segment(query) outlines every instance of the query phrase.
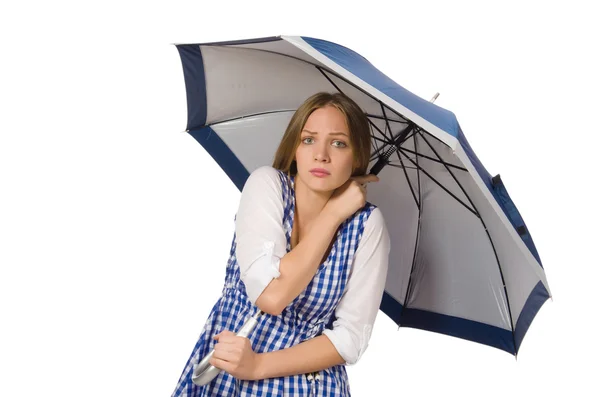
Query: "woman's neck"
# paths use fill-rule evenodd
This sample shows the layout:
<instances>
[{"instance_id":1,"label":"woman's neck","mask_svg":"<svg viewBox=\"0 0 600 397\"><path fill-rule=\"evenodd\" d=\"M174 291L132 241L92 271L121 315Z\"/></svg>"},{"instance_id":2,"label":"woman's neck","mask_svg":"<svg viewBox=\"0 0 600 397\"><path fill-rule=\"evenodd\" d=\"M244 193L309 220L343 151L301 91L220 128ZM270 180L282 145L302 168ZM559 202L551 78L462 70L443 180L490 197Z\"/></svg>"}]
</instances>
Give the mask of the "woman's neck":
<instances>
[{"instance_id":1,"label":"woman's neck","mask_svg":"<svg viewBox=\"0 0 600 397\"><path fill-rule=\"evenodd\" d=\"M329 199L333 193L333 191L325 192L317 192L312 190L296 175L294 179L295 203L295 208L296 218L301 229L303 229L310 224L317 218Z\"/></svg>"}]
</instances>

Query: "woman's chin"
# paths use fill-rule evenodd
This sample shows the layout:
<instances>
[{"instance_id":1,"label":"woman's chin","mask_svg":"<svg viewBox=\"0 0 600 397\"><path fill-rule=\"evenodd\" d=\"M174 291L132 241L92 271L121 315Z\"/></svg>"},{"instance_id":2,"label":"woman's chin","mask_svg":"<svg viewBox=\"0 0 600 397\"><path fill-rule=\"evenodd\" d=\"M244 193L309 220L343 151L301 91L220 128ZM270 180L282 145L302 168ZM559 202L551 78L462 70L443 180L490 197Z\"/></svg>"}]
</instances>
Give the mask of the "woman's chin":
<instances>
[{"instance_id":1,"label":"woman's chin","mask_svg":"<svg viewBox=\"0 0 600 397\"><path fill-rule=\"evenodd\" d=\"M323 194L330 193L336 189L327 188L318 187L314 188L311 188L311 190L317 193Z\"/></svg>"},{"instance_id":2,"label":"woman's chin","mask_svg":"<svg viewBox=\"0 0 600 397\"><path fill-rule=\"evenodd\" d=\"M324 181L318 180L320 181L311 181L308 185L310 189L316 192L323 193L329 193L336 189L339 186L331 181ZM315 178L313 179L317 179L319 178Z\"/></svg>"}]
</instances>

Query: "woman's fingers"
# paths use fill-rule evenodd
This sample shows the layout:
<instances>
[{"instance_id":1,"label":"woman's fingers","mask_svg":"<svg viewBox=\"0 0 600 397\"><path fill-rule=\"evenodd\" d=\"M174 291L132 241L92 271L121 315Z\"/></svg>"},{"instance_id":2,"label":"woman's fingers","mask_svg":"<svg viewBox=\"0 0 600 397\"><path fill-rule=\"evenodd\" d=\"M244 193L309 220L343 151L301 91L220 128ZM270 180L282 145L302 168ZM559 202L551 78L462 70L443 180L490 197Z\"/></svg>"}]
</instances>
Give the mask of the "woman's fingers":
<instances>
[{"instance_id":1,"label":"woman's fingers","mask_svg":"<svg viewBox=\"0 0 600 397\"><path fill-rule=\"evenodd\" d=\"M355 181L362 185L372 182L376 182L380 180L378 176L373 174L367 174L369 175L365 175L352 177Z\"/></svg>"},{"instance_id":2,"label":"woman's fingers","mask_svg":"<svg viewBox=\"0 0 600 397\"><path fill-rule=\"evenodd\" d=\"M217 339L221 342L227 341L231 339L231 337L236 336L236 334L232 332L227 330L224 330L213 336L213 339Z\"/></svg>"},{"instance_id":3,"label":"woman's fingers","mask_svg":"<svg viewBox=\"0 0 600 397\"><path fill-rule=\"evenodd\" d=\"M217 358L213 356L209 361L210 364L219 369L231 373L231 365L228 361Z\"/></svg>"},{"instance_id":4,"label":"woman's fingers","mask_svg":"<svg viewBox=\"0 0 600 397\"><path fill-rule=\"evenodd\" d=\"M220 348L217 346L214 351L213 356L213 358L215 358L230 362L232 361L236 361L237 357L239 357L239 353L238 350L240 349L235 349L234 347L230 347L222 346Z\"/></svg>"}]
</instances>

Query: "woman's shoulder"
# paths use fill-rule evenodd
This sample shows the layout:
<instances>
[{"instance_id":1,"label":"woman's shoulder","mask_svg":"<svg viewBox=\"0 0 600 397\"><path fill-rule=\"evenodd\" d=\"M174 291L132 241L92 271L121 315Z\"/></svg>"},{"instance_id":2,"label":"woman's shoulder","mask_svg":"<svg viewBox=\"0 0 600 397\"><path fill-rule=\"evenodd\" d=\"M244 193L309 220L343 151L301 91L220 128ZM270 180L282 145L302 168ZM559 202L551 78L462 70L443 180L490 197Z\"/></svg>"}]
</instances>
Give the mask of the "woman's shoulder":
<instances>
[{"instance_id":1,"label":"woman's shoulder","mask_svg":"<svg viewBox=\"0 0 600 397\"><path fill-rule=\"evenodd\" d=\"M261 166L252 171L249 176L246 183L250 182L255 184L257 183L261 184L268 183L276 185L280 185L283 172L271 166L265 165L266 166Z\"/></svg>"},{"instance_id":2,"label":"woman's shoulder","mask_svg":"<svg viewBox=\"0 0 600 397\"><path fill-rule=\"evenodd\" d=\"M370 222L375 224L378 225L385 224L385 221L382 213L379 207L367 201L364 211L368 213L368 219L372 220Z\"/></svg>"},{"instance_id":3,"label":"woman's shoulder","mask_svg":"<svg viewBox=\"0 0 600 397\"><path fill-rule=\"evenodd\" d=\"M363 236L367 236L367 241L368 240L373 240L378 241L383 238L389 246L390 237L385 218L379 207L367 202L366 208L369 210L363 210L365 217L363 223ZM361 239L362 242L365 239Z\"/></svg>"},{"instance_id":4,"label":"woman's shoulder","mask_svg":"<svg viewBox=\"0 0 600 397\"><path fill-rule=\"evenodd\" d=\"M283 172L271 166L267 165L262 165L264 166L260 166L253 171L252 171L250 175L264 175L273 177L277 177Z\"/></svg>"},{"instance_id":5,"label":"woman's shoulder","mask_svg":"<svg viewBox=\"0 0 600 397\"><path fill-rule=\"evenodd\" d=\"M379 229L385 227L385 220L381 211L376 205L371 203L368 200L365 205L355 215L358 221L362 221L364 225L370 228Z\"/></svg>"},{"instance_id":6,"label":"woman's shoulder","mask_svg":"<svg viewBox=\"0 0 600 397\"><path fill-rule=\"evenodd\" d=\"M243 191L249 192L253 195L258 195L262 196L267 195L272 195L280 197L282 193L283 179L285 175L283 172L271 166L261 166L251 172L244 185Z\"/></svg>"},{"instance_id":7,"label":"woman's shoulder","mask_svg":"<svg viewBox=\"0 0 600 397\"><path fill-rule=\"evenodd\" d=\"M381 216L381 212L379 208L374 204L368 201L366 201L365 205L355 214L358 216L362 216L366 218L370 218L376 211L379 214L374 216L378 217L376 216Z\"/></svg>"}]
</instances>

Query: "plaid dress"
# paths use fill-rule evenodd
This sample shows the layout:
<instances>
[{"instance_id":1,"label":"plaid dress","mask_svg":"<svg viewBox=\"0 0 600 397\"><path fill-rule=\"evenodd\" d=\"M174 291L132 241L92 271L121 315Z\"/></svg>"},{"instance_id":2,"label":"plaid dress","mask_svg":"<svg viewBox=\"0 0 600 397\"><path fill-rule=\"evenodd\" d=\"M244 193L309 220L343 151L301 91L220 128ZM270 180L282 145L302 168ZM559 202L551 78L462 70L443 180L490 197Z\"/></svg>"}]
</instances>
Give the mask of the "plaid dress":
<instances>
[{"instance_id":1,"label":"plaid dress","mask_svg":"<svg viewBox=\"0 0 600 397\"><path fill-rule=\"evenodd\" d=\"M257 313L258 309L248 298L236 258L236 237L234 233L222 294L212 309L202 332L182 373L172 397L226 396L230 397L271 396L338 396L342 397L351 396L345 365L337 365L320 371L314 378L304 374L250 381L237 379L223 370L209 383L203 386L195 385L192 381L193 366L212 350L217 342L212 337L224 329L237 333L249 317ZM365 206L343 222L337 230L336 239L327 258L319 267L313 279L302 293L297 297L277 317L266 313L259 317L258 323L248 337L254 351L258 353L274 351L290 347L320 335L324 328L331 328L335 318L334 311L343 293L349 277L352 260L359 243L364 227L364 223L376 206L368 202ZM284 207L283 223L286 234L287 252L291 251L291 234L294 216L294 176L290 178L283 172L279 170Z\"/></svg>"}]
</instances>

